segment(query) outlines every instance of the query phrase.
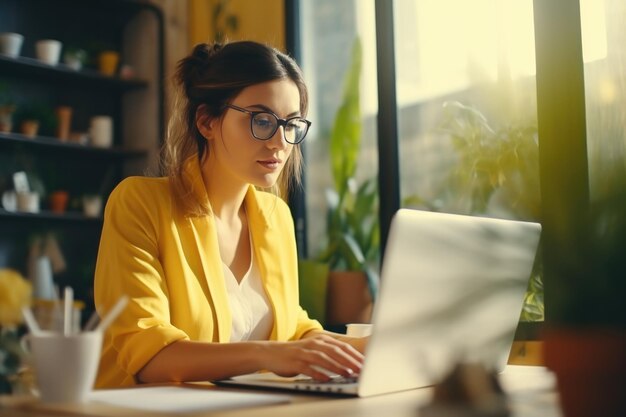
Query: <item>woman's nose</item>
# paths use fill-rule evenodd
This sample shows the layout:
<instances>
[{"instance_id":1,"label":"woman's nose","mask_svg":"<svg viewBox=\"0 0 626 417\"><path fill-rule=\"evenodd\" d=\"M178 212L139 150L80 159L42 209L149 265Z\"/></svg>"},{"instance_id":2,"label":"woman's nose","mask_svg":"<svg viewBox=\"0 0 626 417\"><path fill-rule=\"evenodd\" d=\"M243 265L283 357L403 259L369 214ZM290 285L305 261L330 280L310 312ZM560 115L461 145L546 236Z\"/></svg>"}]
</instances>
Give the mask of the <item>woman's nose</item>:
<instances>
[{"instance_id":1,"label":"woman's nose","mask_svg":"<svg viewBox=\"0 0 626 417\"><path fill-rule=\"evenodd\" d=\"M288 143L285 137L285 130L284 126L279 126L274 134L267 142L269 147L282 149L287 147Z\"/></svg>"}]
</instances>

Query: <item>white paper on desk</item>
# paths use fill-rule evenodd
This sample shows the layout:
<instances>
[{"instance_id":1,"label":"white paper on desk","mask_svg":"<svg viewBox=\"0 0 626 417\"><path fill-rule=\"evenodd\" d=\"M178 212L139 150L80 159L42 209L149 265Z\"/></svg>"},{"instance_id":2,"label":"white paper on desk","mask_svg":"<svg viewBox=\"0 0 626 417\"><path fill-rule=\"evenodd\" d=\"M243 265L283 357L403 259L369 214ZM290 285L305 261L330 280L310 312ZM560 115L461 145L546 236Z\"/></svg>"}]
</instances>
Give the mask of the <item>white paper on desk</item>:
<instances>
[{"instance_id":1,"label":"white paper on desk","mask_svg":"<svg viewBox=\"0 0 626 417\"><path fill-rule=\"evenodd\" d=\"M182 413L240 408L289 402L290 398L284 395L236 392L229 392L211 389L176 387L145 387L141 388L94 390L89 397L90 401L103 403L116 406L141 410L174 413Z\"/></svg>"}]
</instances>

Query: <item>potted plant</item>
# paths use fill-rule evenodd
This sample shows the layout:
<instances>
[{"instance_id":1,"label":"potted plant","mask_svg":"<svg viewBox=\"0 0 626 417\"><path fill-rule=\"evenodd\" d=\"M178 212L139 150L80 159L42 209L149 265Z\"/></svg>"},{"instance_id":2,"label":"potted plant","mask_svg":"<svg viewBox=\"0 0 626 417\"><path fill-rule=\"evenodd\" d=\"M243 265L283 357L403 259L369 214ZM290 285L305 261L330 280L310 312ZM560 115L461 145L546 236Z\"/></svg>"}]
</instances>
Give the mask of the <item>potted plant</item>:
<instances>
[{"instance_id":1,"label":"potted plant","mask_svg":"<svg viewBox=\"0 0 626 417\"><path fill-rule=\"evenodd\" d=\"M330 140L330 156L334 187L325 191L328 207L326 245L317 257L318 261L328 264L330 271L328 278L326 308L326 321L329 326L342 325L352 322L369 322L373 303L376 296L379 282L378 269L380 238L378 223L378 195L376 178L372 177L360 183L355 179L358 155L361 145L361 120L359 98L359 85L361 70L361 45L358 38L354 43L351 65L346 77L343 100L336 114Z\"/></svg>"},{"instance_id":2,"label":"potted plant","mask_svg":"<svg viewBox=\"0 0 626 417\"><path fill-rule=\"evenodd\" d=\"M63 60L64 64L70 68L77 71L82 69L82 67L86 64L88 59L88 55L86 50L75 46L69 46L64 49Z\"/></svg>"},{"instance_id":3,"label":"potted plant","mask_svg":"<svg viewBox=\"0 0 626 417\"><path fill-rule=\"evenodd\" d=\"M53 132L56 125L56 118L52 109L45 105L40 103L29 104L18 107L15 114L15 120L20 129L20 133L33 138L39 134L45 134L49 135Z\"/></svg>"},{"instance_id":4,"label":"potted plant","mask_svg":"<svg viewBox=\"0 0 626 417\"><path fill-rule=\"evenodd\" d=\"M608 416L622 416L626 415L626 315L624 299L626 292L626 170L622 154L604 183L604 190L593 198L585 215L578 220L574 231L565 232L576 239L575 244L563 245L552 259L550 273L546 278L555 289L553 297L549 299L550 316L544 336L544 356L546 365L556 374L560 400L565 417L597 415Z\"/></svg>"},{"instance_id":5,"label":"potted plant","mask_svg":"<svg viewBox=\"0 0 626 417\"><path fill-rule=\"evenodd\" d=\"M541 200L539 184L539 153L537 127L535 121L517 125L512 124L497 128L492 126L487 119L479 110L458 102L446 102L443 106L444 111L439 130L449 137L457 158L450 172L448 179L443 183L441 195L437 196L438 201L446 201L446 196L452 195L456 201L448 203L457 209L472 214L487 214L494 211L516 219L537 222L541 222ZM544 311L541 250L538 250L520 318L521 322L536 322L544 320Z\"/></svg>"}]
</instances>

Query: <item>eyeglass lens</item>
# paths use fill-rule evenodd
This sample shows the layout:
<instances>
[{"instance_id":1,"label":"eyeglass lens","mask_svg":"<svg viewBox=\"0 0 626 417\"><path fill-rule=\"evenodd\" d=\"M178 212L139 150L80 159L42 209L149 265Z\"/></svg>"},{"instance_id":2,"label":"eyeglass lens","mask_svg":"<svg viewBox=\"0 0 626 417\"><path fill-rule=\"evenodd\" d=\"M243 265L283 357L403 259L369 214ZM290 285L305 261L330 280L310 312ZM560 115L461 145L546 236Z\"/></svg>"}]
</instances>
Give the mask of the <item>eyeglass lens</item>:
<instances>
[{"instance_id":1,"label":"eyeglass lens","mask_svg":"<svg viewBox=\"0 0 626 417\"><path fill-rule=\"evenodd\" d=\"M279 126L279 121L272 113L261 112L254 115L252 119L252 132L255 137L259 139L264 140L271 138L275 133ZM291 143L298 143L304 139L308 129L308 125L304 119L295 118L286 120L283 124L285 133L285 139Z\"/></svg>"}]
</instances>

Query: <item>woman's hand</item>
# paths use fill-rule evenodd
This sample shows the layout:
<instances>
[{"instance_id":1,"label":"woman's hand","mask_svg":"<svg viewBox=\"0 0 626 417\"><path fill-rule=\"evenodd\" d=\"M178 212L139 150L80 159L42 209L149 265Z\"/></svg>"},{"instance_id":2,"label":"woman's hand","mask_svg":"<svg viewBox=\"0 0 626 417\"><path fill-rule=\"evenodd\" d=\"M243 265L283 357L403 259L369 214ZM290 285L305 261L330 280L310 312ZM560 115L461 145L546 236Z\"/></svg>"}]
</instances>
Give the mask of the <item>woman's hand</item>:
<instances>
[{"instance_id":1,"label":"woman's hand","mask_svg":"<svg viewBox=\"0 0 626 417\"><path fill-rule=\"evenodd\" d=\"M330 379L328 372L337 374L347 377L355 375L360 372L364 357L359 351L349 344L328 335L319 333L297 341L285 342L271 342L267 344L262 362L263 368L282 376L294 376L300 374L304 374L321 381L326 381Z\"/></svg>"}]
</instances>

